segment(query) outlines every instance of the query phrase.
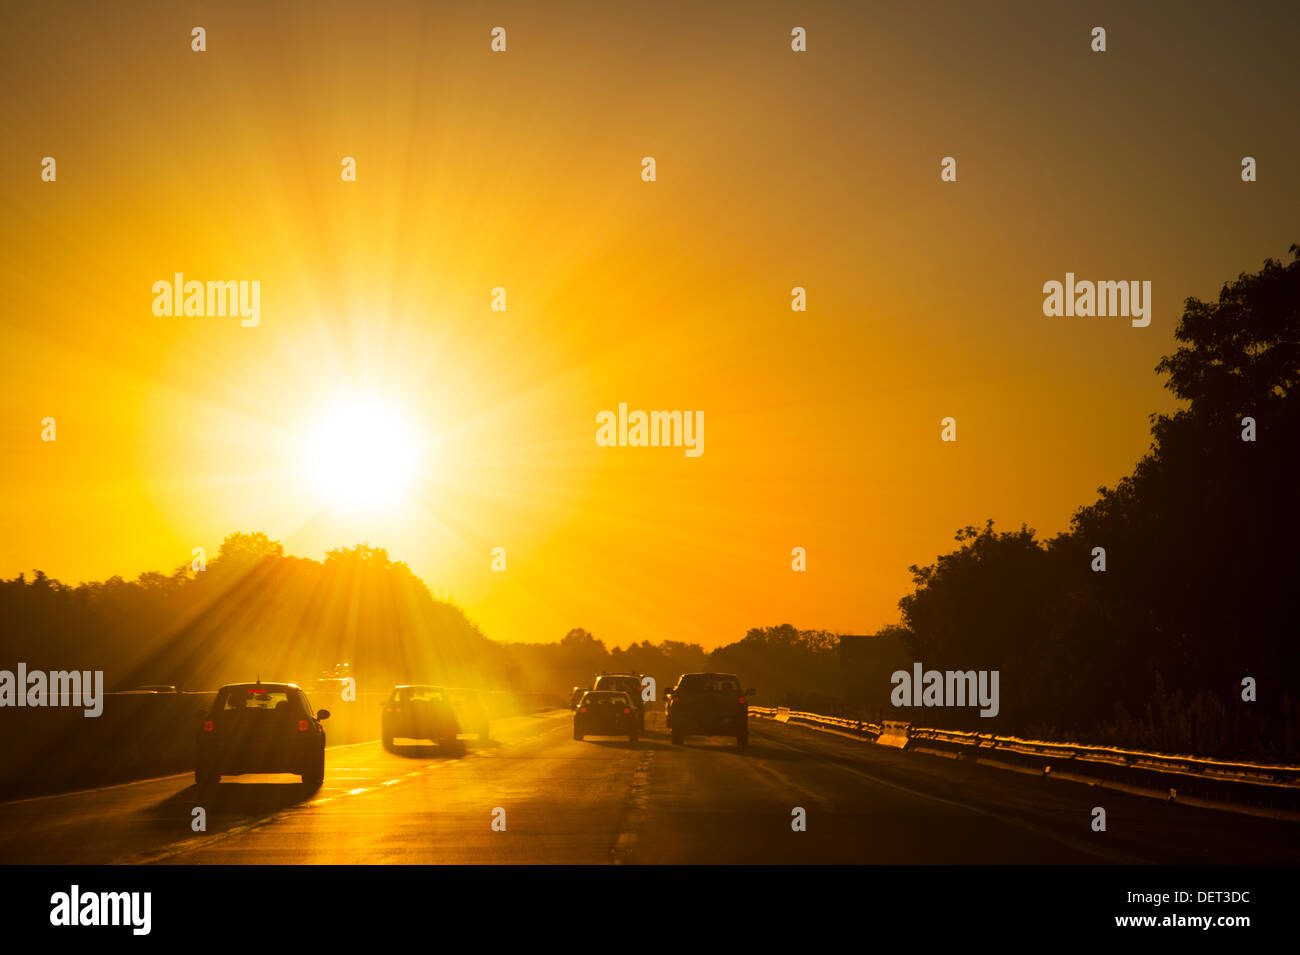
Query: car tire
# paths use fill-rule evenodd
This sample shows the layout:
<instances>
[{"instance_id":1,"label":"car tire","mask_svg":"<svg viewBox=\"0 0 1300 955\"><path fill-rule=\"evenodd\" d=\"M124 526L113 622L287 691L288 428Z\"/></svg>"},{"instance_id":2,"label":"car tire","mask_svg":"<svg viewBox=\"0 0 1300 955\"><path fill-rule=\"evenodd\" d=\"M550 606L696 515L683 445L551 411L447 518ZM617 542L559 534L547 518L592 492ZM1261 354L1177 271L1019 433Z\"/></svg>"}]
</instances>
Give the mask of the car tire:
<instances>
[{"instance_id":1,"label":"car tire","mask_svg":"<svg viewBox=\"0 0 1300 955\"><path fill-rule=\"evenodd\" d=\"M206 768L196 768L195 773L195 782L197 787L201 789L208 790L214 789L220 783L220 774Z\"/></svg>"},{"instance_id":2,"label":"car tire","mask_svg":"<svg viewBox=\"0 0 1300 955\"><path fill-rule=\"evenodd\" d=\"M395 748L394 743L394 737L390 735L384 735L382 744L384 749L389 752L393 752Z\"/></svg>"},{"instance_id":3,"label":"car tire","mask_svg":"<svg viewBox=\"0 0 1300 955\"><path fill-rule=\"evenodd\" d=\"M629 737L629 743L633 745L638 744L639 740L639 736L636 734L630 734Z\"/></svg>"},{"instance_id":4,"label":"car tire","mask_svg":"<svg viewBox=\"0 0 1300 955\"><path fill-rule=\"evenodd\" d=\"M575 741L583 741L585 734L581 733L575 728L573 732L573 737Z\"/></svg>"},{"instance_id":5,"label":"car tire","mask_svg":"<svg viewBox=\"0 0 1300 955\"><path fill-rule=\"evenodd\" d=\"M319 756L314 766L307 771L301 774L302 782L310 791L314 791L319 788L323 784L325 769L324 747L322 746Z\"/></svg>"},{"instance_id":6,"label":"car tire","mask_svg":"<svg viewBox=\"0 0 1300 955\"><path fill-rule=\"evenodd\" d=\"M675 729L671 732L671 744L677 746L682 745L682 744L686 735L679 730Z\"/></svg>"},{"instance_id":7,"label":"car tire","mask_svg":"<svg viewBox=\"0 0 1300 955\"><path fill-rule=\"evenodd\" d=\"M747 730L742 733L737 735L736 739L738 748L744 748L748 746L749 739Z\"/></svg>"}]
</instances>

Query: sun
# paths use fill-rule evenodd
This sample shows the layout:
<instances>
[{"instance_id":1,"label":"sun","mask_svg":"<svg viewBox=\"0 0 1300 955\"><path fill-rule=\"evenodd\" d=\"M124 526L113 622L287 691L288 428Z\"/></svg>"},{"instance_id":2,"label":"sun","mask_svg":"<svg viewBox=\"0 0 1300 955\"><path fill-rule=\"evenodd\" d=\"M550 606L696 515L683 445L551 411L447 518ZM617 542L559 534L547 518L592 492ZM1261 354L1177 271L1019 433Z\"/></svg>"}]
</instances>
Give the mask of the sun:
<instances>
[{"instance_id":1,"label":"sun","mask_svg":"<svg viewBox=\"0 0 1300 955\"><path fill-rule=\"evenodd\" d=\"M423 442L420 433L403 413L399 405L380 397L365 395L350 395L337 398L325 406L303 434L300 464L307 483L322 502L334 508L349 512L370 512L388 510L404 501L421 467Z\"/></svg>"}]
</instances>

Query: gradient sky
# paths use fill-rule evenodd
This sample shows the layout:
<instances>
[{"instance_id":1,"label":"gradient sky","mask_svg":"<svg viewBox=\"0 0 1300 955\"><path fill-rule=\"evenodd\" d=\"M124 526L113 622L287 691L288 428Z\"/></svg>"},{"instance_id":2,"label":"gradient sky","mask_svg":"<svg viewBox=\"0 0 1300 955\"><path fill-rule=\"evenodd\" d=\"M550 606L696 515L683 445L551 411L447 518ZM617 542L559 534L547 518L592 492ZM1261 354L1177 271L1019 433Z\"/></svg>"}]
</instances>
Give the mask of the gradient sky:
<instances>
[{"instance_id":1,"label":"gradient sky","mask_svg":"<svg viewBox=\"0 0 1300 955\"><path fill-rule=\"evenodd\" d=\"M37 568L69 582L173 569L233 531L264 531L303 557L362 540L384 546L499 640L552 640L581 625L611 644L678 638L713 647L775 622L861 633L894 621L914 564L951 549L956 528L987 519L1052 535L1148 447L1148 414L1175 407L1152 369L1168 351L1185 296L1215 297L1223 282L1300 242L1299 17L1291 4L673 4L466 4L458 11L427 3L129 3L36 4L1 9L0 281L0 576ZM322 504L304 484L300 440L323 406L354 392L386 395L419 430L429 449L408 503L359 518ZM1155 318L1144 330L1123 319L1044 318L1042 284L1069 271L1082 278L1151 280ZM704 411L706 453L597 447L594 416L623 400L633 408ZM154 317L152 286L180 271L190 278L260 280L261 325L214 317ZM958 183L939 182L940 157L957 158ZM491 53L489 30L507 27L508 53ZM808 29L808 53L790 52L791 27ZM1239 181L1244 155L1259 160L1259 182ZM357 157L358 182L340 182L341 157ZM957 418L958 442L940 443L940 419ZM1088 49L1094 25L1109 30L1105 55ZM808 288L808 312L790 311L794 285ZM508 312L489 310L492 287L507 288ZM207 53L189 50L194 25L207 28ZM808 572L789 569L795 545L808 548ZM39 181L45 155L57 158L58 182ZM640 181L644 155L658 160L658 182ZM44 416L57 418L58 441L39 440ZM507 548L508 572L490 571L495 546Z\"/></svg>"}]
</instances>

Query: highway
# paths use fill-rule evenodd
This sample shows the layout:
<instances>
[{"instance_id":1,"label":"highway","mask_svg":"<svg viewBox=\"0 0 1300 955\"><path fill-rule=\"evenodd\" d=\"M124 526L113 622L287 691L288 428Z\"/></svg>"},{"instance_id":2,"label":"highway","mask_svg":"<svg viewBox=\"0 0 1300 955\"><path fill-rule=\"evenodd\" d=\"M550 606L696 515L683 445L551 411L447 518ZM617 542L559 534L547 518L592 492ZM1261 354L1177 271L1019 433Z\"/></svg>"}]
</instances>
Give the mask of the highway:
<instances>
[{"instance_id":1,"label":"highway","mask_svg":"<svg viewBox=\"0 0 1300 955\"><path fill-rule=\"evenodd\" d=\"M164 863L169 864L576 864L1289 863L1300 861L1300 824L1168 803L1141 796L921 754L899 752L796 726L752 718L749 750L741 753L730 739L693 737L682 747L670 746L659 711L649 713L647 733L635 747L622 739L573 740L568 710L498 720L487 744L466 740L463 755L442 754L434 747L412 747L388 754L377 741L329 748L324 786L307 795L293 777L228 777L215 794L202 798L188 774L75 793L0 804L0 864ZM1095 805L1107 809L1107 832L1094 832L1090 826ZM205 809L207 832L192 831L195 806ZM806 812L806 832L791 829L796 806Z\"/></svg>"}]
</instances>

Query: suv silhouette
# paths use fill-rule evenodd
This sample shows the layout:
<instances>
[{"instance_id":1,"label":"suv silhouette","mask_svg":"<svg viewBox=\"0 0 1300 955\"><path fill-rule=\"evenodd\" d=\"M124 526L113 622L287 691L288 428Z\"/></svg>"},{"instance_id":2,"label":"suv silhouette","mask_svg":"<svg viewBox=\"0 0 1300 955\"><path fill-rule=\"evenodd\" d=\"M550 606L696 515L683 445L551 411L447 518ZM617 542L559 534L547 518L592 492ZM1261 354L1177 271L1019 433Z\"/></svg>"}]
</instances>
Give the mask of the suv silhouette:
<instances>
[{"instance_id":1,"label":"suv silhouette","mask_svg":"<svg viewBox=\"0 0 1300 955\"><path fill-rule=\"evenodd\" d=\"M755 693L752 687L742 691L739 679L733 674L701 672L680 675L677 684L666 695L666 719L673 745L681 745L686 737L692 735L715 735L735 736L738 747L746 747L748 742L747 699Z\"/></svg>"}]
</instances>

